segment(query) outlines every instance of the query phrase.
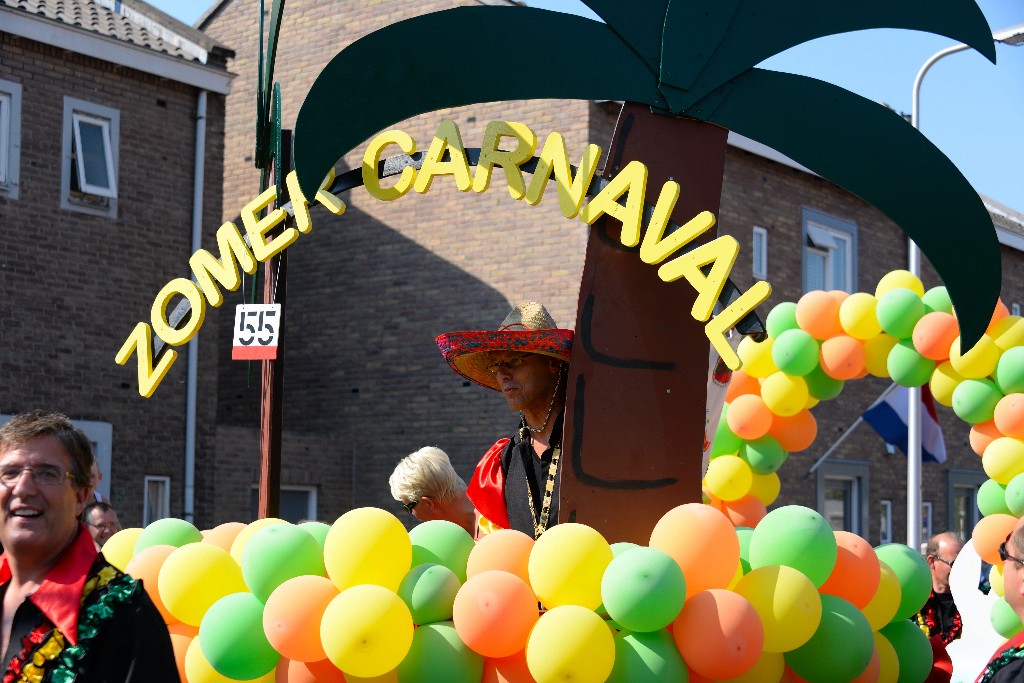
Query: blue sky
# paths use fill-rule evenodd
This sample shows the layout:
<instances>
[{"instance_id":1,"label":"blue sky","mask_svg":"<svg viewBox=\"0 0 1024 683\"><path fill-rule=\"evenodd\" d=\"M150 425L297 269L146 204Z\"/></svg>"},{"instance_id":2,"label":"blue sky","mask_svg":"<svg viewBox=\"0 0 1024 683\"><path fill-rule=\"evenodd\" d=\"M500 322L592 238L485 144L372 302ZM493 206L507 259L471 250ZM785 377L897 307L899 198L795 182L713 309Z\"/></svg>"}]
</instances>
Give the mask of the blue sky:
<instances>
[{"instance_id":1,"label":"blue sky","mask_svg":"<svg viewBox=\"0 0 1024 683\"><path fill-rule=\"evenodd\" d=\"M1020 169L1024 156L1024 45L1014 47L998 45L996 66L972 50L945 57L933 66L923 81L920 103L920 128L958 167L979 193L990 197L1024 214L1024 172ZM920 32L889 30L874 30L828 37L797 46L766 61L761 67L816 77L843 87L872 100L887 103L898 112L910 114L913 82L919 69L932 54L955 43L950 39ZM1020 0L979 0L979 4L994 31L1024 23L1024 2ZM152 4L191 25L211 4L211 0L148 0ZM532 6L593 16L580 0L527 0Z\"/></svg>"}]
</instances>

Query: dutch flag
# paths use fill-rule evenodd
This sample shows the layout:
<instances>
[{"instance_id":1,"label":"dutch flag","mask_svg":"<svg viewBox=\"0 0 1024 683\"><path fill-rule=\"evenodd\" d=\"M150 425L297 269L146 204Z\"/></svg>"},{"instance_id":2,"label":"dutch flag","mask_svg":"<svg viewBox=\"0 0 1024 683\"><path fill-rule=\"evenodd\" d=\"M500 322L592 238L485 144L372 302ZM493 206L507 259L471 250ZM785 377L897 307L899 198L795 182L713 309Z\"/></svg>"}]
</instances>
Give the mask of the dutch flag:
<instances>
[{"instance_id":1,"label":"dutch flag","mask_svg":"<svg viewBox=\"0 0 1024 683\"><path fill-rule=\"evenodd\" d=\"M908 447L908 388L898 385L882 397L864 412L863 419L888 443L896 445L906 455ZM921 413L922 431L921 437L922 451L922 460L940 463L946 461L946 449L941 428L938 421L935 405L928 384L921 386L921 400L923 408Z\"/></svg>"}]
</instances>

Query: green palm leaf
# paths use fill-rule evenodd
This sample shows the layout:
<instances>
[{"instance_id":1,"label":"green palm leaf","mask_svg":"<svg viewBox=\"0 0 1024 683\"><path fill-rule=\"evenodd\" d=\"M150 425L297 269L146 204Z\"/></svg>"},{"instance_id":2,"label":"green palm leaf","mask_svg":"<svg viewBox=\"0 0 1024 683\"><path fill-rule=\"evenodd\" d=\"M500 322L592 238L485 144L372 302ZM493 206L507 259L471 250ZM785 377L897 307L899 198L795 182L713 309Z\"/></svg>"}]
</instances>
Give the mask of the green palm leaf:
<instances>
[{"instance_id":1,"label":"green palm leaf","mask_svg":"<svg viewBox=\"0 0 1024 683\"><path fill-rule=\"evenodd\" d=\"M959 313L963 339L972 345L984 333L1000 290L1000 252L991 219L980 198L953 163L931 142L896 113L854 93L816 79L754 68L734 79L686 111L686 115L723 126L772 147L877 207L915 240L943 280Z\"/></svg>"}]
</instances>

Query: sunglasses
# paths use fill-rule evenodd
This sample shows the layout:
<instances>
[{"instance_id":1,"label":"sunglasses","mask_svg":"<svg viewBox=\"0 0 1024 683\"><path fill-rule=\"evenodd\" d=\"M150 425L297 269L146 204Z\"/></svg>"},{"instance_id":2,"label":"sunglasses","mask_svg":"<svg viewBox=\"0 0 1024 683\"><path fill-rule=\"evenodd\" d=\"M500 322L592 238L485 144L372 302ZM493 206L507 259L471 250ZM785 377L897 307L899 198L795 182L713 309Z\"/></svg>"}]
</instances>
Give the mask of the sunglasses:
<instances>
[{"instance_id":1,"label":"sunglasses","mask_svg":"<svg viewBox=\"0 0 1024 683\"><path fill-rule=\"evenodd\" d=\"M1011 555L1007 552L1006 546L1009 539L1009 535L1006 540L999 546L998 551L1000 559L1005 563L1009 559L1020 564L1024 564L1024 559L1015 557Z\"/></svg>"},{"instance_id":2,"label":"sunglasses","mask_svg":"<svg viewBox=\"0 0 1024 683\"><path fill-rule=\"evenodd\" d=\"M418 505L419 501L414 501L406 503L402 503L401 506L404 509L409 513L412 514L412 510Z\"/></svg>"}]
</instances>

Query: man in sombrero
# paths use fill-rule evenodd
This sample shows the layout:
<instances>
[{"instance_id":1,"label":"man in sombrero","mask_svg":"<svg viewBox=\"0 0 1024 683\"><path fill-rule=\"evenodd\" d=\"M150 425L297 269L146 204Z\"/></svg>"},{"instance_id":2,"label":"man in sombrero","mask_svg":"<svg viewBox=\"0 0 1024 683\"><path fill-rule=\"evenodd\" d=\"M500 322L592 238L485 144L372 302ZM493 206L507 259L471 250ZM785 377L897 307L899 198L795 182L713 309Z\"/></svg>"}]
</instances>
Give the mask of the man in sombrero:
<instances>
[{"instance_id":1,"label":"man in sombrero","mask_svg":"<svg viewBox=\"0 0 1024 683\"><path fill-rule=\"evenodd\" d=\"M520 413L519 427L510 437L498 440L480 460L468 485L467 494L482 517L480 529L513 528L536 538L557 521L559 467L568 365L571 355L573 331L559 328L544 306L534 301L515 306L497 330L454 332L440 335L436 340L445 359L457 373L485 387L501 392L511 409Z\"/></svg>"}]
</instances>

